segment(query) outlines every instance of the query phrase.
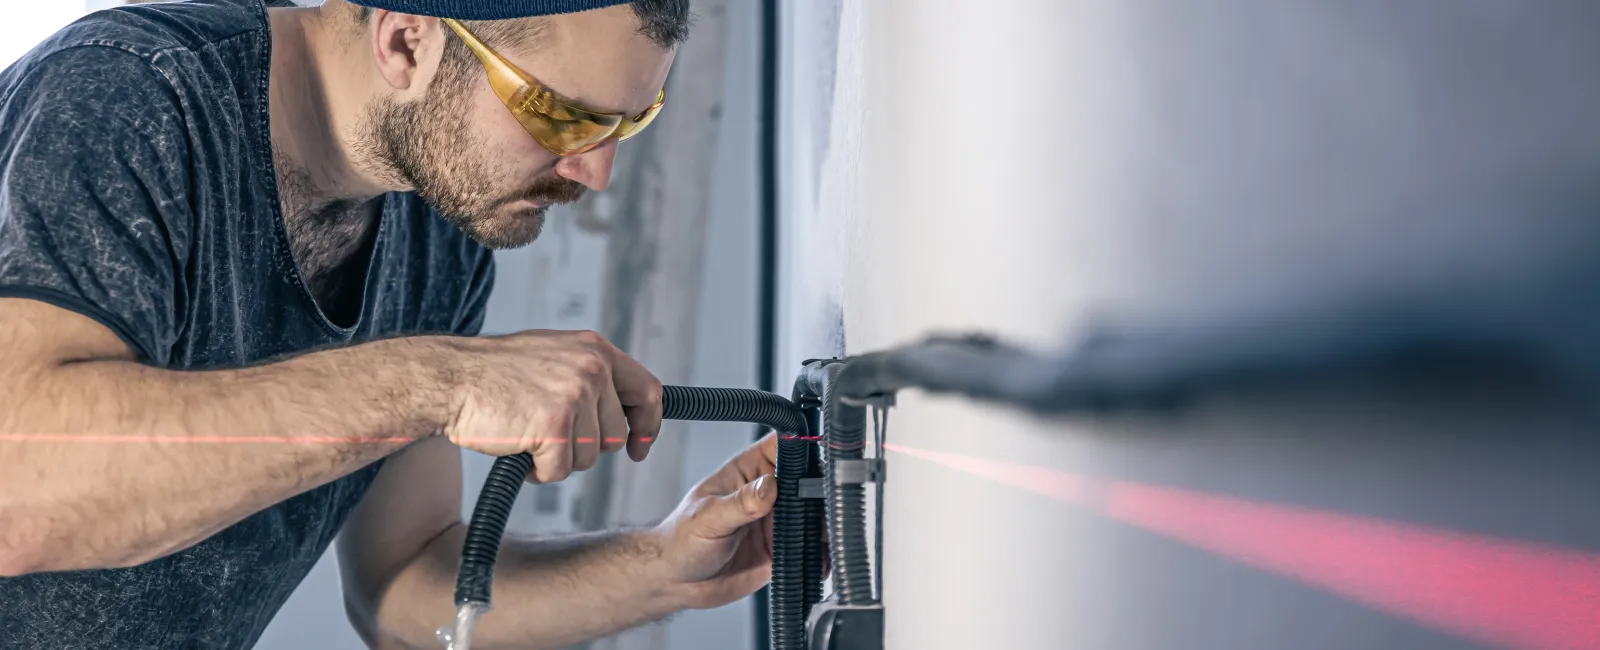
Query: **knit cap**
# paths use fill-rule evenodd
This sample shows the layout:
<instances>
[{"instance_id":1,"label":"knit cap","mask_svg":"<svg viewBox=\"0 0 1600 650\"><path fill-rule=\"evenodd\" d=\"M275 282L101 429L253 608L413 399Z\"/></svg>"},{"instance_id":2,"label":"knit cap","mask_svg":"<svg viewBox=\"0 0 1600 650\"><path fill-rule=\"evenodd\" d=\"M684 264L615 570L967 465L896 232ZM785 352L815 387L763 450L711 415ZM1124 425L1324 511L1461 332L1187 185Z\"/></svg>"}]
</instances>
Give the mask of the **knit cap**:
<instances>
[{"instance_id":1,"label":"knit cap","mask_svg":"<svg viewBox=\"0 0 1600 650\"><path fill-rule=\"evenodd\" d=\"M464 20L497 20L523 18L578 12L621 4L629 0L349 0L354 4L366 7L416 15Z\"/></svg>"}]
</instances>

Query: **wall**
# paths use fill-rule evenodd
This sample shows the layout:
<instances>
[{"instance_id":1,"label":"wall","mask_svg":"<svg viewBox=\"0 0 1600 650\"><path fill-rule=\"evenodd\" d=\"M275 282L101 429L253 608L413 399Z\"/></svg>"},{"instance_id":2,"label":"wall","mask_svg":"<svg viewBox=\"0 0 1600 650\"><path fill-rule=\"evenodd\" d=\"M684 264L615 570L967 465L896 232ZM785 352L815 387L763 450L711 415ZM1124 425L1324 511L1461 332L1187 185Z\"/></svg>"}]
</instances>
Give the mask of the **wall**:
<instances>
[{"instance_id":1,"label":"wall","mask_svg":"<svg viewBox=\"0 0 1600 650\"><path fill-rule=\"evenodd\" d=\"M90 0L88 5L81 1L59 0L0 0L0 9L10 18L0 25L0 70L8 67L42 40L85 14L99 0Z\"/></svg>"},{"instance_id":2,"label":"wall","mask_svg":"<svg viewBox=\"0 0 1600 650\"><path fill-rule=\"evenodd\" d=\"M850 352L878 349L937 331L982 328L1031 345L1053 347L1094 319L1114 316L1181 331L1196 323L1326 312L1381 299L1412 306L1455 300L1494 314L1489 289L1586 282L1598 232L1592 180L1600 169L1600 83L1572 75L1600 61L1593 3L1411 2L1168 3L1001 1L978 10L947 0L846 0L839 4L789 3L798 16L788 44L787 142L788 361L825 350L840 333L824 308L840 304ZM891 420L885 543L889 648L1372 648L1595 647L1600 529L1584 502L1600 485L1587 460L1596 452L1593 405L1553 399L1500 377L1423 382L1330 380L1314 386L1219 394L1179 413L1043 419L956 399L905 393ZM828 142L824 156L803 145ZM836 14L839 27L816 34Z\"/></svg>"},{"instance_id":3,"label":"wall","mask_svg":"<svg viewBox=\"0 0 1600 650\"><path fill-rule=\"evenodd\" d=\"M836 102L840 81L837 71L840 48L841 13L849 3L838 0L823 0L816 2L782 2L779 23L778 124L779 228L778 290L776 387L790 386L802 361L808 358L840 356L844 349L840 299L845 255L838 244L847 225L857 220L851 201L841 201L839 192L822 192L823 186L838 187L841 181L848 183L857 171L855 156L859 141L839 141L848 125L833 130L834 117L842 112L847 121L856 117L851 94ZM844 47L858 47L859 39L844 42Z\"/></svg>"},{"instance_id":4,"label":"wall","mask_svg":"<svg viewBox=\"0 0 1600 650\"><path fill-rule=\"evenodd\" d=\"M761 2L736 1L729 4L727 53L722 124L708 232L701 311L695 350L693 384L701 386L756 387L759 318L758 147L761 33L760 26ZM740 649L753 647L755 611L752 597L715 610L684 612L669 623L668 650ZM684 462L685 485L677 486L681 495L733 456L753 442L751 426L732 423L691 423L685 428L689 439Z\"/></svg>"}]
</instances>

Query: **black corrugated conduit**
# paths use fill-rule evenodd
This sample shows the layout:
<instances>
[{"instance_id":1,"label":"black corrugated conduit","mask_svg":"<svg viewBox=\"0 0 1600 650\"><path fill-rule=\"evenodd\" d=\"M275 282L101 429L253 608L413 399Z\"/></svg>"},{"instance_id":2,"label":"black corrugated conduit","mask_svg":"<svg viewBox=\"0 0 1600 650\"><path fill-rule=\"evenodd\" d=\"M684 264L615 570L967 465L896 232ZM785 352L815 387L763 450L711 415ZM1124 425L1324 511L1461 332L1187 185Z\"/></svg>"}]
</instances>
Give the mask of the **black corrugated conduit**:
<instances>
[{"instance_id":1,"label":"black corrugated conduit","mask_svg":"<svg viewBox=\"0 0 1600 650\"><path fill-rule=\"evenodd\" d=\"M803 650L806 642L805 618L810 606L820 599L820 545L807 542L808 533L817 534L817 524L807 522L808 505L800 497L800 483L813 463L811 429L799 406L780 396L759 390L665 386L663 395L664 419L674 420L747 422L772 428L778 433L777 496L774 509L773 576L769 606L771 646L774 650ZM455 599L459 607L475 606L478 611L490 610L493 575L498 551L511 510L533 464L531 454L521 453L496 459L474 508L461 557Z\"/></svg>"},{"instance_id":2,"label":"black corrugated conduit","mask_svg":"<svg viewBox=\"0 0 1600 650\"><path fill-rule=\"evenodd\" d=\"M803 550L800 556L804 560L802 589L803 601L801 620L808 620L811 608L822 600L822 585L824 578L825 537L824 522L824 501L817 495L806 495L812 498L803 498L802 530ZM820 397L812 392L806 377L802 374L794 383L790 399L801 409L806 421L806 429L797 448L803 448L805 453L803 477L810 478L820 477L823 473L818 442L822 440L821 407Z\"/></svg>"},{"instance_id":3,"label":"black corrugated conduit","mask_svg":"<svg viewBox=\"0 0 1600 650\"><path fill-rule=\"evenodd\" d=\"M862 404L841 399L840 379L850 367L850 363L822 362L809 365L805 377L813 394L821 395L824 455L824 479L827 539L832 563L834 593L839 605L866 605L874 603L873 584L866 531L865 487L862 483L839 480L842 463L863 460L866 443L866 407Z\"/></svg>"},{"instance_id":4,"label":"black corrugated conduit","mask_svg":"<svg viewBox=\"0 0 1600 650\"><path fill-rule=\"evenodd\" d=\"M1281 383L1284 379L1359 368L1384 372L1438 358L1489 365L1524 360L1527 351L1481 332L1394 325L1380 321L1377 326L1328 334L1311 328L1270 328L1241 342L1238 327L1183 331L1155 337L1093 337L1059 357L1038 355L984 336L934 337L905 347L835 360L809 361L794 386L793 401L759 390L666 386L663 399L665 419L746 422L768 426L779 433L769 630L772 650L805 650L807 618L821 598L823 532L831 558L836 605L864 610L877 607L865 521L865 484L883 480L865 457L867 408L888 405L898 390L912 388L1002 403L1043 414L1170 406L1192 392L1227 385ZM475 508L462 557L455 599L467 615L488 610L496 555L509 514L533 461L527 453L497 459ZM881 637L881 611L878 618L869 633ZM815 634L829 635L848 628L832 626ZM821 490L813 484L822 463Z\"/></svg>"}]
</instances>

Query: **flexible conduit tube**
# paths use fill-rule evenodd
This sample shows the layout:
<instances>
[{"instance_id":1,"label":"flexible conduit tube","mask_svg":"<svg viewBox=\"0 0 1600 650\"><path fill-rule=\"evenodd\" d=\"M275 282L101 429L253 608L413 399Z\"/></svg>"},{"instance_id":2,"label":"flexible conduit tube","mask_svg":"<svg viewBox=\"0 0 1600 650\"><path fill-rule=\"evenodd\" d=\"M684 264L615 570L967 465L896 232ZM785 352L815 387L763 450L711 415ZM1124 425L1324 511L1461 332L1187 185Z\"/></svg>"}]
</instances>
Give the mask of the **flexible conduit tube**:
<instances>
[{"instance_id":1,"label":"flexible conduit tube","mask_svg":"<svg viewBox=\"0 0 1600 650\"><path fill-rule=\"evenodd\" d=\"M840 461L862 460L866 439L866 410L863 405L847 403L841 387L841 377L851 363L808 367L807 376L813 388L822 395L823 425L827 460L824 471L829 548L832 559L834 592L840 605L867 605L875 603L865 520L865 486L857 483L840 484L835 476Z\"/></svg>"},{"instance_id":2,"label":"flexible conduit tube","mask_svg":"<svg viewBox=\"0 0 1600 650\"><path fill-rule=\"evenodd\" d=\"M802 620L809 620L811 607L822 601L825 557L824 504L822 499L808 498L803 500L802 528L803 550L800 556L803 560L803 605L801 615ZM806 429L802 444L805 453L803 477L818 477L822 474L820 449L816 442L822 440L821 427L820 395L812 393L806 376L803 372L794 383L791 400L801 408L806 422Z\"/></svg>"},{"instance_id":3,"label":"flexible conduit tube","mask_svg":"<svg viewBox=\"0 0 1600 650\"><path fill-rule=\"evenodd\" d=\"M808 608L806 583L807 573L806 504L799 494L800 479L804 477L807 457L806 444L796 436L779 440L777 477L778 483L778 497L774 507L774 519L772 576L769 597L769 615L770 647L774 650L804 650L806 643L805 625Z\"/></svg>"},{"instance_id":4,"label":"flexible conduit tube","mask_svg":"<svg viewBox=\"0 0 1600 650\"><path fill-rule=\"evenodd\" d=\"M809 565L820 564L820 556L808 557L806 515L809 509L799 494L800 480L805 477L811 444L803 440L808 431L807 419L794 403L771 393L744 389L690 388L666 386L663 395L666 418L705 421L744 421L767 425L779 431L777 468L775 474L778 492L774 508L773 556L769 611L770 647L774 650L804 650L806 643L805 624L809 603L807 582Z\"/></svg>"},{"instance_id":5,"label":"flexible conduit tube","mask_svg":"<svg viewBox=\"0 0 1600 650\"><path fill-rule=\"evenodd\" d=\"M502 537L517 495L533 466L532 454L525 452L497 458L492 467L476 502L463 547L454 600L458 606L474 603L482 604L484 611L488 609L492 589L493 571Z\"/></svg>"},{"instance_id":6,"label":"flexible conduit tube","mask_svg":"<svg viewBox=\"0 0 1600 650\"><path fill-rule=\"evenodd\" d=\"M803 650L805 642L806 576L804 506L799 497L799 479L805 475L807 456L806 443L801 437L808 431L805 417L792 402L774 394L756 390L663 386L664 419L678 420L746 422L770 427L779 433L778 492L774 513L773 579L770 609L773 650ZM459 568L455 599L458 606L474 603L488 611L491 600L493 574L499 548L514 501L534 463L527 452L497 458L476 503L468 529Z\"/></svg>"}]
</instances>

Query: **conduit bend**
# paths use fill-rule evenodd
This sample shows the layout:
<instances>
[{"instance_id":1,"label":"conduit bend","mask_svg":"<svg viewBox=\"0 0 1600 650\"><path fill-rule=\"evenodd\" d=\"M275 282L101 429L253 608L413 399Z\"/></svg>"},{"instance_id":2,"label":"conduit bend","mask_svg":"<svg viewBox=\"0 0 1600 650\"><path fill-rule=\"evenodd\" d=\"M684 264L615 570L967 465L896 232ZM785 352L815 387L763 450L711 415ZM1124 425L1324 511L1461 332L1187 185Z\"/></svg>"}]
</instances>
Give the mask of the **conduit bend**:
<instances>
[{"instance_id":1,"label":"conduit bend","mask_svg":"<svg viewBox=\"0 0 1600 650\"><path fill-rule=\"evenodd\" d=\"M807 418L795 403L780 396L758 390L665 386L663 393L664 420L748 422L772 428L778 433L777 496L774 509L773 570L770 605L772 650L802 650L806 643L805 618L810 605L820 596L820 547L807 541L808 531L818 535L818 523L807 523L807 512L816 512L801 500L800 485L810 468L814 453ZM454 602L464 611L486 613L491 607L493 575L501 540L515 500L533 465L531 454L521 453L496 459L475 506L463 547ZM466 639L451 642L457 647L466 647Z\"/></svg>"}]
</instances>

